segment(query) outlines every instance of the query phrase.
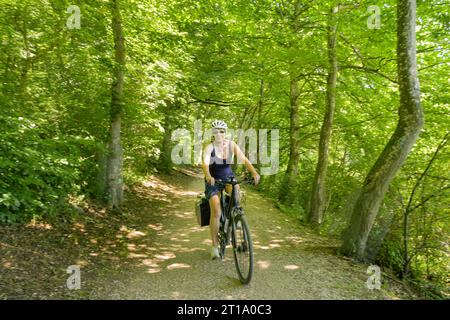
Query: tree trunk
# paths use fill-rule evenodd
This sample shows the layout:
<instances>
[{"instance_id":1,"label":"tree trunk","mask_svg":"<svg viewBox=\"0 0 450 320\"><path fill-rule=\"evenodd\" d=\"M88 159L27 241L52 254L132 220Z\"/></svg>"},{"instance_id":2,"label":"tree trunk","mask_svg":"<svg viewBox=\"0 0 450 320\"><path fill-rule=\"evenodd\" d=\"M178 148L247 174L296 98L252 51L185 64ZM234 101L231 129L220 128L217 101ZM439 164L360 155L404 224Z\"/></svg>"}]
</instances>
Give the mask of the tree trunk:
<instances>
[{"instance_id":1,"label":"tree trunk","mask_svg":"<svg viewBox=\"0 0 450 320\"><path fill-rule=\"evenodd\" d=\"M174 125L173 124L173 109L172 102L168 101L167 106L163 112L164 114L164 119L162 125L164 129L164 133L161 142L161 150L160 157L158 161L158 169L163 172L170 173L172 169L171 150L172 142L171 138Z\"/></svg>"},{"instance_id":2,"label":"tree trunk","mask_svg":"<svg viewBox=\"0 0 450 320\"><path fill-rule=\"evenodd\" d=\"M399 121L395 131L390 140L365 179L361 192L354 207L349 227L345 232L342 250L344 254L355 256L361 259L364 258L367 239L382 201L390 183L406 159L417 138L423 126L423 112L420 102L420 92L417 72L415 34L416 0L398 0L397 5L397 62L400 97L399 116Z\"/></svg>"},{"instance_id":3,"label":"tree trunk","mask_svg":"<svg viewBox=\"0 0 450 320\"><path fill-rule=\"evenodd\" d=\"M288 165L285 175L283 184L280 189L279 198L280 202L284 204L292 204L294 187L298 173L298 167L300 154L299 150L300 146L300 141L299 132L300 132L299 101L300 90L299 83L299 78L291 74L290 87L290 153Z\"/></svg>"},{"instance_id":4,"label":"tree trunk","mask_svg":"<svg viewBox=\"0 0 450 320\"><path fill-rule=\"evenodd\" d=\"M450 132L447 132L443 139L439 144L430 160L429 161L425 169L414 184L413 188L409 197L408 202L404 211L403 220L403 238L404 252L403 263L402 278L408 276L409 272L410 265L411 259L409 255L409 248L408 244L409 236L409 216L417 207L412 207L413 201L415 197L416 192L422 181L426 176L433 163L437 157L442 148L444 148L448 142L450 136Z\"/></svg>"},{"instance_id":5,"label":"tree trunk","mask_svg":"<svg viewBox=\"0 0 450 320\"><path fill-rule=\"evenodd\" d=\"M260 128L261 130L262 115L262 111L264 99L264 81L262 78L260 81L260 94L258 102L257 124L257 126L256 131L258 135L257 151L258 159L258 160L255 166L255 167L259 173L260 171L260 161L259 157L260 153L259 131Z\"/></svg>"},{"instance_id":6,"label":"tree trunk","mask_svg":"<svg viewBox=\"0 0 450 320\"><path fill-rule=\"evenodd\" d=\"M8 89L11 85L10 79L11 77L11 73L13 62L11 46L12 48L12 40L11 29L8 29L8 35L7 46L4 46L3 51L8 54L7 55L6 62L3 66L4 68L3 75L2 79L3 79L2 83L0 85L2 89L2 95L6 97L9 93L8 94Z\"/></svg>"},{"instance_id":7,"label":"tree trunk","mask_svg":"<svg viewBox=\"0 0 450 320\"><path fill-rule=\"evenodd\" d=\"M23 103L28 103L28 92L29 72L31 68L32 64L30 52L30 46L28 34L27 21L27 15L26 10L22 18L21 25L17 21L16 23L17 27L22 35L23 39L25 54L24 63L21 69L20 76L20 95Z\"/></svg>"},{"instance_id":8,"label":"tree trunk","mask_svg":"<svg viewBox=\"0 0 450 320\"><path fill-rule=\"evenodd\" d=\"M120 11L118 5L118 0L111 0L112 9L112 26L114 38L115 56L115 62L113 74L112 95L111 105L110 124L109 151L107 163L106 183L107 187L108 205L113 208L119 207L123 200L123 182L122 175L123 153L121 142L121 130L122 100L124 79L125 59L124 39Z\"/></svg>"},{"instance_id":9,"label":"tree trunk","mask_svg":"<svg viewBox=\"0 0 450 320\"><path fill-rule=\"evenodd\" d=\"M327 83L327 93L326 110L321 130L319 146L319 154L313 183L308 216L308 220L311 224L320 225L323 221L326 202L326 178L328 162L328 150L331 134L336 101L336 89L337 75L336 36L337 25L336 16L339 7L334 7L329 15L328 36L328 57L329 67Z\"/></svg>"}]
</instances>

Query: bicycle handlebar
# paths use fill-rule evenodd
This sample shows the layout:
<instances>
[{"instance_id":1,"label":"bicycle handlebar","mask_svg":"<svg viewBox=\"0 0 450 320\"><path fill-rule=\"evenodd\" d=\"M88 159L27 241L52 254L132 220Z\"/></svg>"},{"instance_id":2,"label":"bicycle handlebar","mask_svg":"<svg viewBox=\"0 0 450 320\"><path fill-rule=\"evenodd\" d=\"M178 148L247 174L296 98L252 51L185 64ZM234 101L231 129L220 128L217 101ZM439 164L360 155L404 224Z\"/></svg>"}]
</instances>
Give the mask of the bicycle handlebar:
<instances>
[{"instance_id":1,"label":"bicycle handlebar","mask_svg":"<svg viewBox=\"0 0 450 320\"><path fill-rule=\"evenodd\" d=\"M225 180L219 179L215 179L215 183L217 183L221 185L229 184L233 185L240 184L254 184L254 180L250 178L240 178L238 179L234 177L230 177L229 179Z\"/></svg>"}]
</instances>

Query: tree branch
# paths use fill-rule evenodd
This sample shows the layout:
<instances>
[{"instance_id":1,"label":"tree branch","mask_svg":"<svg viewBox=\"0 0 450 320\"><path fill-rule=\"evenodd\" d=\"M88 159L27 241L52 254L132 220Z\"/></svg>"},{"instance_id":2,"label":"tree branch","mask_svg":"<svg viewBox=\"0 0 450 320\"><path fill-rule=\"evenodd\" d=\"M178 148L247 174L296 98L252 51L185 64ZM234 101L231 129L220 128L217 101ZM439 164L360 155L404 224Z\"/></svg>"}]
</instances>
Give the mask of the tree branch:
<instances>
[{"instance_id":1,"label":"tree branch","mask_svg":"<svg viewBox=\"0 0 450 320\"><path fill-rule=\"evenodd\" d=\"M448 138L450 135L450 131L445 134L445 135L439 144L434 153L432 157L428 163L425 169L417 180L413 188L409 198L407 206L405 210L405 214L407 214L422 205L427 201L431 199L429 198L421 203L420 205L416 206L412 209L410 209L413 200L417 189L423 179L426 175L440 151L447 143L448 142Z\"/></svg>"},{"instance_id":2,"label":"tree branch","mask_svg":"<svg viewBox=\"0 0 450 320\"><path fill-rule=\"evenodd\" d=\"M228 102L229 101L224 101L209 99L201 99L197 97L193 96L194 100L187 102L189 104L200 102L201 103L213 105L222 106L230 106L235 103L234 101Z\"/></svg>"},{"instance_id":3,"label":"tree branch","mask_svg":"<svg viewBox=\"0 0 450 320\"><path fill-rule=\"evenodd\" d=\"M375 69L367 67L361 66L346 65L342 65L341 64L340 69L353 69L362 71L372 73L379 75L393 83L398 84L398 81L393 79L386 75L380 72L379 69Z\"/></svg>"}]
</instances>

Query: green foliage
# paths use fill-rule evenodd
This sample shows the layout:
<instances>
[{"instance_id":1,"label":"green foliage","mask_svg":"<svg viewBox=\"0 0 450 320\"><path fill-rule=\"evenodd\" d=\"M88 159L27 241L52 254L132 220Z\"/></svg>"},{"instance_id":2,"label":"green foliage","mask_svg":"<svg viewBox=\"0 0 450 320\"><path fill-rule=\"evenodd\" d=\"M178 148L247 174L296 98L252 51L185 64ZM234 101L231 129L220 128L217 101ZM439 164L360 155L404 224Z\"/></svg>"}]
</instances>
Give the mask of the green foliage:
<instances>
[{"instance_id":1,"label":"green foliage","mask_svg":"<svg viewBox=\"0 0 450 320\"><path fill-rule=\"evenodd\" d=\"M305 210L301 206L297 204L291 205L286 205L281 203L277 203L277 206L281 211L289 216L293 217L298 220L304 222L305 220Z\"/></svg>"},{"instance_id":2,"label":"green foliage","mask_svg":"<svg viewBox=\"0 0 450 320\"><path fill-rule=\"evenodd\" d=\"M58 206L62 205L70 196L79 194L87 185L87 175L83 177L82 173L86 174L86 166L82 150L92 148L93 142L77 136L63 136L45 137L48 133L35 122L25 118L21 118L0 116L0 124L3 129L2 140L0 147L0 222L12 222L25 221L31 218L54 215L58 213Z\"/></svg>"},{"instance_id":3,"label":"green foliage","mask_svg":"<svg viewBox=\"0 0 450 320\"><path fill-rule=\"evenodd\" d=\"M203 1L120 0L127 55L123 100L122 135L125 182L129 184L141 181L143 175L170 168L171 133L178 128L192 129L193 120L202 120L204 125L212 119L222 118L233 128L276 128L280 130L280 170L277 175L263 178L259 190L275 200L281 192L290 192L290 206L280 206L282 210L302 220L307 209L317 157L317 147L325 108L327 51L326 17L335 1ZM34 217L63 214L58 208L72 196L100 197L108 138L114 52L109 5L104 1L77 2L81 10L81 29L66 29L68 1L0 0L0 42L2 46L0 53L0 218L1 222L24 221ZM326 215L321 232L339 235L347 226L351 209L361 184L395 128L399 98L396 80L396 1L379 1L339 2L343 6L338 14L337 54L339 70L336 94L336 109L328 160ZM403 220L406 206L415 184L450 125L450 94L448 90L449 58L448 40L449 26L445 0L418 1L418 64L423 106L425 111L425 127L417 144L389 191L374 227L369 248L372 258L401 274L404 266ZM449 262L449 178L449 150L445 147L420 183L411 201L413 207L408 224L411 274L421 281L445 283ZM300 150L299 172L294 186L284 184L284 172L289 161L290 115L289 80L291 74L300 78ZM368 30L367 23L369 4L381 7L381 28Z\"/></svg>"},{"instance_id":4,"label":"green foliage","mask_svg":"<svg viewBox=\"0 0 450 320\"><path fill-rule=\"evenodd\" d=\"M377 263L390 269L396 273L397 275L401 275L404 261L402 244L401 242L401 238L394 234L391 234L383 243L376 260Z\"/></svg>"}]
</instances>

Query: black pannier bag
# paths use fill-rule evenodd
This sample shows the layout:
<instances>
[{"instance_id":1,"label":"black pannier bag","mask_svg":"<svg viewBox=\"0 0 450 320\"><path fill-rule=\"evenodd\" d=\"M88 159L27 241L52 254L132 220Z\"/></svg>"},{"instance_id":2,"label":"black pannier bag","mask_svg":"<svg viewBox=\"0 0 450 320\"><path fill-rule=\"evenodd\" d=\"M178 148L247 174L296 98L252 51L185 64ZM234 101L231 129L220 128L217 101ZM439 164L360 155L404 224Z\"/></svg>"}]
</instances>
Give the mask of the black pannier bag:
<instances>
[{"instance_id":1,"label":"black pannier bag","mask_svg":"<svg viewBox=\"0 0 450 320\"><path fill-rule=\"evenodd\" d=\"M199 199L197 199L195 207L197 221L200 226L208 226L210 223L210 206L208 201L204 195L198 195Z\"/></svg>"}]
</instances>

